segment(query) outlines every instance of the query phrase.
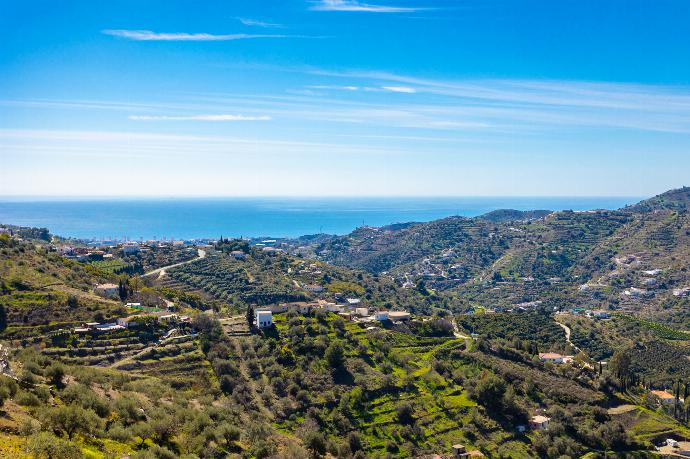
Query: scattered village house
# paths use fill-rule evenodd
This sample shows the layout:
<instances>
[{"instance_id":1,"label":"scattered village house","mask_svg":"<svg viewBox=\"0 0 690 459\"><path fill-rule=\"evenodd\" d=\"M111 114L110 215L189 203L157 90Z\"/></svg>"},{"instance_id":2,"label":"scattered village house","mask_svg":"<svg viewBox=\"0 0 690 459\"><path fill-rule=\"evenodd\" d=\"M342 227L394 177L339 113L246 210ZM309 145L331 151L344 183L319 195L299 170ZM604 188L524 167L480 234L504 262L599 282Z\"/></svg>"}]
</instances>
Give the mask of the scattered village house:
<instances>
[{"instance_id":1,"label":"scattered village house","mask_svg":"<svg viewBox=\"0 0 690 459\"><path fill-rule=\"evenodd\" d=\"M259 328L265 328L269 327L273 325L272 316L272 312L269 310L257 310L255 314L256 316L256 326Z\"/></svg>"},{"instance_id":2,"label":"scattered village house","mask_svg":"<svg viewBox=\"0 0 690 459\"><path fill-rule=\"evenodd\" d=\"M374 316L375 320L381 321L385 321L389 320L389 313L387 310L383 310L381 311L377 311Z\"/></svg>"},{"instance_id":3,"label":"scattered village house","mask_svg":"<svg viewBox=\"0 0 690 459\"><path fill-rule=\"evenodd\" d=\"M308 285L304 285L304 289L312 293L319 294L317 293L322 293L325 289L321 285L313 284L306 284Z\"/></svg>"},{"instance_id":4,"label":"scattered village house","mask_svg":"<svg viewBox=\"0 0 690 459\"><path fill-rule=\"evenodd\" d=\"M355 309L355 314L361 317L367 317L369 314L368 308L364 307L359 307Z\"/></svg>"},{"instance_id":5,"label":"scattered village house","mask_svg":"<svg viewBox=\"0 0 690 459\"><path fill-rule=\"evenodd\" d=\"M649 392L651 396L656 399L663 405L673 405L675 402L675 396L670 393L666 391L660 390L653 390Z\"/></svg>"},{"instance_id":6,"label":"scattered village house","mask_svg":"<svg viewBox=\"0 0 690 459\"><path fill-rule=\"evenodd\" d=\"M608 312L604 310L595 310L590 312L587 315L593 318L600 319L607 319L609 316Z\"/></svg>"},{"instance_id":7,"label":"scattered village house","mask_svg":"<svg viewBox=\"0 0 690 459\"><path fill-rule=\"evenodd\" d=\"M529 421L529 425L530 429L535 430L547 430L549 425L550 418L542 415L536 415L531 417Z\"/></svg>"},{"instance_id":8,"label":"scattered village house","mask_svg":"<svg viewBox=\"0 0 690 459\"><path fill-rule=\"evenodd\" d=\"M95 287L94 292L100 296L111 297L115 298L119 296L119 288L117 284L109 283L100 284Z\"/></svg>"},{"instance_id":9,"label":"scattered village house","mask_svg":"<svg viewBox=\"0 0 690 459\"><path fill-rule=\"evenodd\" d=\"M409 312L401 311L390 311L388 314L388 319L394 322L403 321L407 321L411 319L411 315Z\"/></svg>"},{"instance_id":10,"label":"scattered village house","mask_svg":"<svg viewBox=\"0 0 690 459\"><path fill-rule=\"evenodd\" d=\"M542 362L550 362L556 364L568 363L572 361L573 357L571 356L564 356L560 354L551 352L545 353L539 353L539 357Z\"/></svg>"},{"instance_id":11,"label":"scattered village house","mask_svg":"<svg viewBox=\"0 0 690 459\"><path fill-rule=\"evenodd\" d=\"M180 318L177 314L164 311L156 312L142 314L138 314L117 319L117 325L127 328L138 325L147 318L153 318L159 322L161 322Z\"/></svg>"},{"instance_id":12,"label":"scattered village house","mask_svg":"<svg viewBox=\"0 0 690 459\"><path fill-rule=\"evenodd\" d=\"M238 260L245 260L246 258L246 254L242 251L239 250L235 250L230 253L232 257Z\"/></svg>"}]
</instances>

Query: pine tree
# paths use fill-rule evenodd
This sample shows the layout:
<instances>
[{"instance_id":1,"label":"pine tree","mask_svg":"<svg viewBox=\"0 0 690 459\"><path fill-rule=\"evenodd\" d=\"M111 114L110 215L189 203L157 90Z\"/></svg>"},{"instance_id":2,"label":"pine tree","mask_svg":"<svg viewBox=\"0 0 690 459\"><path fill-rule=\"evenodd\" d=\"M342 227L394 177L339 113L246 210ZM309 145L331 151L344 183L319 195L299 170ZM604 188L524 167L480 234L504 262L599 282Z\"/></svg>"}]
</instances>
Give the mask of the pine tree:
<instances>
[{"instance_id":1,"label":"pine tree","mask_svg":"<svg viewBox=\"0 0 690 459\"><path fill-rule=\"evenodd\" d=\"M254 324L254 310L252 306L248 304L247 309L246 316L249 327L252 328Z\"/></svg>"}]
</instances>

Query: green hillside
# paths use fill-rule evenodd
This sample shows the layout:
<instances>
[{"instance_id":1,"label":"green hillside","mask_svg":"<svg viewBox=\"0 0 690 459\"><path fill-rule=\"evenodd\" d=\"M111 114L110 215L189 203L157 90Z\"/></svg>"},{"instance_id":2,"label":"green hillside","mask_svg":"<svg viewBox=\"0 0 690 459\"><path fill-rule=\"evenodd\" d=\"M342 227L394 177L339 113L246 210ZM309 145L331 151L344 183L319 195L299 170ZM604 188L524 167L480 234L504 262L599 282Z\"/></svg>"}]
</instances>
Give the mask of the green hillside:
<instances>
[{"instance_id":1,"label":"green hillside","mask_svg":"<svg viewBox=\"0 0 690 459\"><path fill-rule=\"evenodd\" d=\"M345 237L313 237L268 248L237 240L224 240L205 248L152 245L141 253L125 254L121 247L101 248L108 260L74 260L60 255L63 242L38 229L0 236L0 457L174 458L368 458L449 456L458 442L479 458L648 457L665 438L690 439L690 339L687 295L690 227L687 211L661 206L654 211L555 212L544 216L495 221L454 217L433 222L360 229ZM411 318L397 322L326 312L326 308L409 311ZM254 309L296 302L298 306L272 315L273 326L258 330L251 321ZM109 299L94 294L94 285L104 282L118 284L118 294ZM672 401L663 405L651 390L668 390ZM548 428L541 430L534 419L548 419ZM299 304L311 307L300 313Z\"/></svg>"}]
</instances>

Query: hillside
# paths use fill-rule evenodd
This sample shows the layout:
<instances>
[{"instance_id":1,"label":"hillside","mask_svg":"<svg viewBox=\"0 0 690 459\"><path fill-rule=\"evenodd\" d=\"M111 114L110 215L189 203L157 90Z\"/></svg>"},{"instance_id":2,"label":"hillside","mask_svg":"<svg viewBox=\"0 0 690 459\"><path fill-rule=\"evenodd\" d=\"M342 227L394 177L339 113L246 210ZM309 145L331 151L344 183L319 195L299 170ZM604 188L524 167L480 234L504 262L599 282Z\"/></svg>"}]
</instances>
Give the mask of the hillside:
<instances>
[{"instance_id":1,"label":"hillside","mask_svg":"<svg viewBox=\"0 0 690 459\"><path fill-rule=\"evenodd\" d=\"M634 212L648 212L665 209L670 210L687 210L690 206L690 187L685 186L681 188L667 191L661 194L640 202L632 206L626 207L626 210Z\"/></svg>"},{"instance_id":2,"label":"hillside","mask_svg":"<svg viewBox=\"0 0 690 459\"><path fill-rule=\"evenodd\" d=\"M498 209L500 210L491 211L476 218L486 220L496 223L515 221L520 221L533 220L545 217L553 211L547 210L538 210L522 211L511 209Z\"/></svg>"},{"instance_id":3,"label":"hillside","mask_svg":"<svg viewBox=\"0 0 690 459\"><path fill-rule=\"evenodd\" d=\"M415 285L420 282L450 298L449 304L464 308L469 302L491 307L508 308L538 301L563 309L572 307L620 309L648 314L660 320L690 326L685 306L688 298L683 292L690 286L690 274L686 268L690 259L689 245L690 220L684 206L690 187L672 191L617 211L562 212L529 214L500 211L489 222L485 217L469 218L455 217L398 228L360 228L348 235L320 241L301 251L309 256L334 264L376 273L385 272L394 277L400 285Z\"/></svg>"},{"instance_id":4,"label":"hillside","mask_svg":"<svg viewBox=\"0 0 690 459\"><path fill-rule=\"evenodd\" d=\"M27 457L149 458L198 457L286 458L451 457L452 445L460 443L478 457L647 457L665 438L690 439L690 326L689 304L690 217L687 212L660 207L655 212L611 211L549 213L541 217L504 221L452 217L432 222L359 229L346 237L322 236L265 246L242 240L222 240L203 248L154 243L141 245L138 253L127 253L123 246L65 248L66 242L35 229L0 237L0 317L6 318L0 336L0 456ZM255 308L273 307L272 326L260 329L253 324ZM119 283L118 294L108 298L94 294L94 285L104 282ZM376 317L384 311L408 311L413 315L396 321ZM671 392L665 403L652 390ZM545 430L534 419L548 419Z\"/></svg>"},{"instance_id":5,"label":"hillside","mask_svg":"<svg viewBox=\"0 0 690 459\"><path fill-rule=\"evenodd\" d=\"M117 302L100 297L93 293L93 285L113 279L111 275L94 267L68 260L51 251L44 242L20 242L0 234L0 307L4 308L6 324L11 327L19 327L41 325L57 322L92 321L96 317L109 317L121 311L121 305Z\"/></svg>"},{"instance_id":6,"label":"hillside","mask_svg":"<svg viewBox=\"0 0 690 459\"><path fill-rule=\"evenodd\" d=\"M44 328L10 326L0 336L9 353L0 386L3 415L0 453L41 457L236 457L258 458L331 457L419 457L448 453L457 442L487 457L575 457L607 450L644 458L654 442L669 435L689 436L684 417L645 399L647 388L630 383L635 376L618 366L601 373L584 354L571 366L541 362L536 353L550 351L573 353L561 329L548 314L532 316L512 313L449 317L419 315L409 323L354 322L320 309L305 315L294 310L274 315L275 327L263 330L250 329L240 305L291 299L294 294L313 300L315 295L296 286L317 279L334 289L318 294L328 299L338 293L361 293L371 307L388 298L392 303L397 291L389 282L366 275L248 247L244 260L228 255L242 243L219 244L211 255L171 270L146 288L177 301L176 312L192 316L191 322L144 320L138 326L109 331L79 331L67 322L47 334ZM34 268L57 261L49 251L26 242L13 242L6 261ZM655 371L654 360L637 349L630 349L635 370L643 372ZM537 413L551 418L549 431L522 430ZM638 333L651 345L670 347L680 356L684 349L652 333ZM424 297L418 290L400 290L401 301ZM683 372L655 381L655 387L666 387ZM474 340L452 330L456 319L460 330L477 334ZM174 273L192 276L184 283Z\"/></svg>"}]
</instances>

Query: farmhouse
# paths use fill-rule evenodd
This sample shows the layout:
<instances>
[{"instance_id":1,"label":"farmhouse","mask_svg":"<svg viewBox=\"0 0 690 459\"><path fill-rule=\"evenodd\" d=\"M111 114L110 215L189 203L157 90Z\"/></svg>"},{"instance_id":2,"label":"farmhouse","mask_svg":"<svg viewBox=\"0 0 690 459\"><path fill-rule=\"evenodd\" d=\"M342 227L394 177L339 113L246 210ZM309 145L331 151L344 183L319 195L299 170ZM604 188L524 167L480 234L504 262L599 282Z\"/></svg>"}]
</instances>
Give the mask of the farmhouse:
<instances>
[{"instance_id":1,"label":"farmhouse","mask_svg":"<svg viewBox=\"0 0 690 459\"><path fill-rule=\"evenodd\" d=\"M535 430L547 430L549 425L550 418L542 415L536 415L531 417L529 421L529 425L530 429Z\"/></svg>"},{"instance_id":2,"label":"farmhouse","mask_svg":"<svg viewBox=\"0 0 690 459\"><path fill-rule=\"evenodd\" d=\"M232 257L238 260L244 260L246 259L246 255L243 251L237 250L233 250L230 254Z\"/></svg>"},{"instance_id":3,"label":"farmhouse","mask_svg":"<svg viewBox=\"0 0 690 459\"><path fill-rule=\"evenodd\" d=\"M369 313L368 308L364 307L359 307L355 309L355 314L361 317L365 317L369 315Z\"/></svg>"},{"instance_id":4,"label":"farmhouse","mask_svg":"<svg viewBox=\"0 0 690 459\"><path fill-rule=\"evenodd\" d=\"M595 311L591 311L591 317L598 319L607 319L609 316L608 312L604 310L593 310Z\"/></svg>"},{"instance_id":5,"label":"farmhouse","mask_svg":"<svg viewBox=\"0 0 690 459\"><path fill-rule=\"evenodd\" d=\"M389 321L390 320L395 322L400 321L407 321L411 319L411 315L409 312L403 311L390 311L388 314Z\"/></svg>"},{"instance_id":6,"label":"farmhouse","mask_svg":"<svg viewBox=\"0 0 690 459\"><path fill-rule=\"evenodd\" d=\"M259 328L267 328L273 326L272 316L272 312L269 310L257 310L255 314L256 316L256 326Z\"/></svg>"},{"instance_id":7,"label":"farmhouse","mask_svg":"<svg viewBox=\"0 0 690 459\"><path fill-rule=\"evenodd\" d=\"M147 318L154 318L156 321L161 322L167 321L178 318L177 314L166 312L168 311L162 311L158 312L154 312L142 314L138 314L117 319L117 324L125 328L133 327L134 326L138 326L141 322Z\"/></svg>"},{"instance_id":8,"label":"farmhouse","mask_svg":"<svg viewBox=\"0 0 690 459\"><path fill-rule=\"evenodd\" d=\"M551 352L545 353L539 353L539 357L542 362L550 362L556 364L568 363L572 361L573 357L571 356L564 356L560 354Z\"/></svg>"},{"instance_id":9,"label":"farmhouse","mask_svg":"<svg viewBox=\"0 0 690 459\"><path fill-rule=\"evenodd\" d=\"M119 289L117 284L109 283L105 283L103 284L99 284L95 287L94 292L98 295L106 297L118 297L119 293Z\"/></svg>"},{"instance_id":10,"label":"farmhouse","mask_svg":"<svg viewBox=\"0 0 690 459\"><path fill-rule=\"evenodd\" d=\"M342 304L328 303L321 303L320 305L323 310L326 311L331 312L340 313L344 311L344 307Z\"/></svg>"},{"instance_id":11,"label":"farmhouse","mask_svg":"<svg viewBox=\"0 0 690 459\"><path fill-rule=\"evenodd\" d=\"M303 286L303 288L308 291L312 293L316 293L316 294L324 292L325 288L320 285L316 284L308 284Z\"/></svg>"},{"instance_id":12,"label":"farmhouse","mask_svg":"<svg viewBox=\"0 0 690 459\"><path fill-rule=\"evenodd\" d=\"M389 320L389 311L385 310L381 310L376 312L374 318L379 321L385 321Z\"/></svg>"},{"instance_id":13,"label":"farmhouse","mask_svg":"<svg viewBox=\"0 0 690 459\"><path fill-rule=\"evenodd\" d=\"M139 245L135 244L127 244L122 247L123 252L125 255L129 255L137 253L141 250L140 249Z\"/></svg>"},{"instance_id":14,"label":"farmhouse","mask_svg":"<svg viewBox=\"0 0 690 459\"><path fill-rule=\"evenodd\" d=\"M650 395L659 401L663 405L673 405L675 402L675 397L667 391L659 390L650 390Z\"/></svg>"}]
</instances>

